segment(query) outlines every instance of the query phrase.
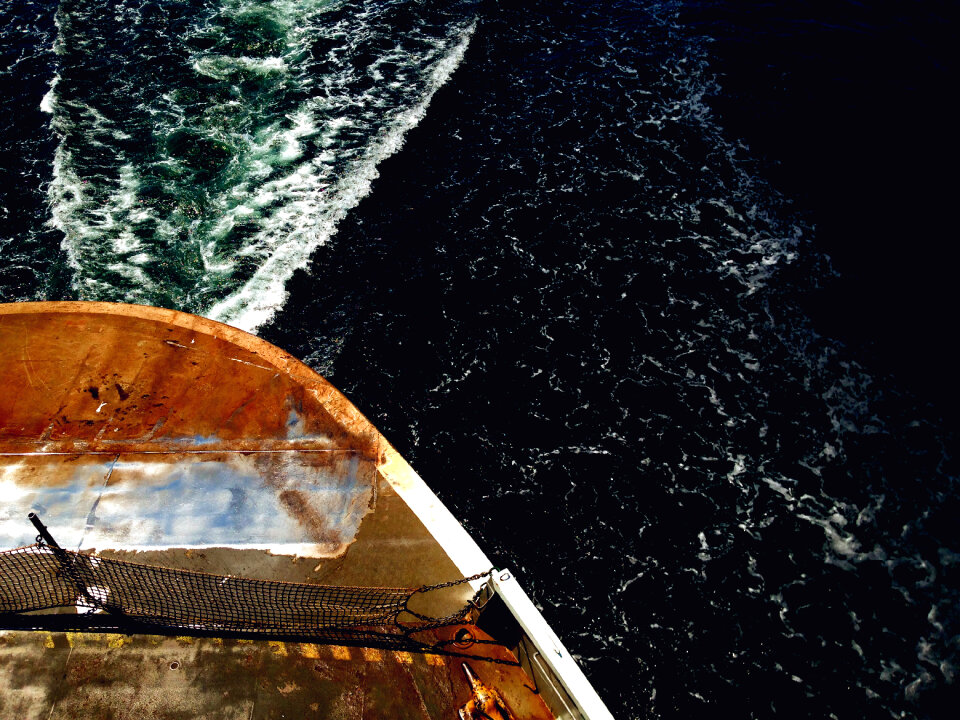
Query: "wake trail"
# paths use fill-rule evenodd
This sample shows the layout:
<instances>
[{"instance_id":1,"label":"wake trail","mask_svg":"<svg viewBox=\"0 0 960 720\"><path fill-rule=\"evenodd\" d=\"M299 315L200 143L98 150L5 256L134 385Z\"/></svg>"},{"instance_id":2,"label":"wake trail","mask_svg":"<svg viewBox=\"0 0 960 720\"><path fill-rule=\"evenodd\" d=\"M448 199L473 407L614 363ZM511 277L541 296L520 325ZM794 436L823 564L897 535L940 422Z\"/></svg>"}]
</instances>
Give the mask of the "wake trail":
<instances>
[{"instance_id":1,"label":"wake trail","mask_svg":"<svg viewBox=\"0 0 960 720\"><path fill-rule=\"evenodd\" d=\"M63 233L62 246L73 275L74 298L155 305L206 315L250 332L265 324L286 301L286 283L334 233L345 214L370 192L378 164L402 147L406 133L421 121L432 98L460 64L476 27L473 4L456 0L423 6L417 3L371 6L358 2L277 2L265 5L247 0L230 0L198 6L145 7L132 0L106 5L103 0L63 0L56 14L56 71L41 104L58 141L47 193L51 227Z\"/></svg>"},{"instance_id":2,"label":"wake trail","mask_svg":"<svg viewBox=\"0 0 960 720\"><path fill-rule=\"evenodd\" d=\"M460 64L475 29L475 21L463 34L460 40L434 67L430 74L427 89L417 104L401 113L392 126L381 132L353 173L326 190L329 201L308 210L300 219L298 228L291 231L242 288L210 308L203 314L211 319L251 332L269 321L284 304L287 298L286 283L297 269L305 267L312 253L334 235L338 224L370 191L374 180L379 176L378 167L381 162L395 153L402 147L406 134L423 120L434 95L449 79ZM305 186L317 189L316 178L305 173L302 177Z\"/></svg>"}]
</instances>

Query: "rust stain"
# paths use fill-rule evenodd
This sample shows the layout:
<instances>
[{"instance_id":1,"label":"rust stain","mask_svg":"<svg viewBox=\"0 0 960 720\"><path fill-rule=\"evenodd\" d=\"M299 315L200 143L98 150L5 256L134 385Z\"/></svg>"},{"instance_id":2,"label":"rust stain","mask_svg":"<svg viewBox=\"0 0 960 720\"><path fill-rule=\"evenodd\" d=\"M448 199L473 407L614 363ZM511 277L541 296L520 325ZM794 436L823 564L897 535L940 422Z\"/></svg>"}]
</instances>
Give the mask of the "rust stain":
<instances>
[{"instance_id":1,"label":"rust stain","mask_svg":"<svg viewBox=\"0 0 960 720\"><path fill-rule=\"evenodd\" d=\"M497 690L484 684L473 671L469 664L464 662L461 667L470 684L472 696L459 710L460 720L516 720L503 698Z\"/></svg>"},{"instance_id":2,"label":"rust stain","mask_svg":"<svg viewBox=\"0 0 960 720\"><path fill-rule=\"evenodd\" d=\"M342 557L354 542L363 518L374 510L374 494L375 468L350 452L331 453L311 453L297 469L290 466L290 459L281 454L259 454L254 457L254 465L258 474L265 483L277 492L277 499L286 512L305 532L308 538L318 545L318 550L326 557Z\"/></svg>"},{"instance_id":3,"label":"rust stain","mask_svg":"<svg viewBox=\"0 0 960 720\"><path fill-rule=\"evenodd\" d=\"M412 666L412 657L409 663L405 662L401 664L412 685L421 714L426 720L431 720L431 715L427 701L421 688L421 682L418 682L418 677Z\"/></svg>"},{"instance_id":4,"label":"rust stain","mask_svg":"<svg viewBox=\"0 0 960 720\"><path fill-rule=\"evenodd\" d=\"M30 349L30 338L24 335L23 346L23 366L28 378L31 387L36 387L34 380L34 374L35 370L34 366L34 362L31 356ZM50 389L48 384L42 378L38 378L47 390ZM33 368L34 372L30 372Z\"/></svg>"},{"instance_id":5,"label":"rust stain","mask_svg":"<svg viewBox=\"0 0 960 720\"><path fill-rule=\"evenodd\" d=\"M278 498L290 515L296 519L308 532L312 540L320 544L329 544L338 542L339 538L337 533L330 528L327 518L312 507L304 493L296 490L284 490L279 493Z\"/></svg>"},{"instance_id":6,"label":"rust stain","mask_svg":"<svg viewBox=\"0 0 960 720\"><path fill-rule=\"evenodd\" d=\"M303 426L298 428L298 442L355 450L372 458L378 434L346 400L315 373L268 343L230 328L185 315L163 311L98 304L28 303L0 306L0 348L21 347L17 358L4 353L0 365L6 384L19 389L17 395L0 398L0 437L24 444L48 439L60 442L87 442L93 447L147 439L151 442L177 442L197 436L214 437L223 445L257 439L284 441L288 439L287 409L292 405L302 411ZM110 418L102 412L106 401ZM139 406L140 399L153 401Z\"/></svg>"},{"instance_id":7,"label":"rust stain","mask_svg":"<svg viewBox=\"0 0 960 720\"><path fill-rule=\"evenodd\" d=\"M268 641L268 645L273 653L277 655L283 656L287 656L288 652L285 643L281 641Z\"/></svg>"}]
</instances>

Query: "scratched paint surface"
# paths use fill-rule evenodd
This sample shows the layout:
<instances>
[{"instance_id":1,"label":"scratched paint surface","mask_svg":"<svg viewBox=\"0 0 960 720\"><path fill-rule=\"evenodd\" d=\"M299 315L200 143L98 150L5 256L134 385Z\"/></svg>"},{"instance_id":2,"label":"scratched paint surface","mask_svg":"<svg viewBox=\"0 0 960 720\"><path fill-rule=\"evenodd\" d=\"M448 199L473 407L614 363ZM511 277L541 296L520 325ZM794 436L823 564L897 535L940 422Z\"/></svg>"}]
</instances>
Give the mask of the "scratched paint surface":
<instances>
[{"instance_id":1,"label":"scratched paint surface","mask_svg":"<svg viewBox=\"0 0 960 720\"><path fill-rule=\"evenodd\" d=\"M289 369L304 367L276 349L228 327L219 332L196 320L196 326L162 321L179 317L168 311L156 311L158 317L113 316L101 313L0 313L0 364L5 392L0 393L0 439L8 448L81 451L139 449L146 445L185 448L198 444L229 449L274 447L353 449L370 455L371 436L357 435L326 407L332 397L342 397L318 376L291 375Z\"/></svg>"},{"instance_id":2,"label":"scratched paint surface","mask_svg":"<svg viewBox=\"0 0 960 720\"><path fill-rule=\"evenodd\" d=\"M25 516L36 511L65 547L103 550L150 550L219 547L321 558L339 557L352 545L363 519L375 506L377 445L342 421L351 415L331 412L329 398L341 398L329 385L275 348L235 330L168 311L138 309L103 312L25 312L22 306L0 306L0 373L7 391L0 394L0 548L29 544L35 535Z\"/></svg>"}]
</instances>

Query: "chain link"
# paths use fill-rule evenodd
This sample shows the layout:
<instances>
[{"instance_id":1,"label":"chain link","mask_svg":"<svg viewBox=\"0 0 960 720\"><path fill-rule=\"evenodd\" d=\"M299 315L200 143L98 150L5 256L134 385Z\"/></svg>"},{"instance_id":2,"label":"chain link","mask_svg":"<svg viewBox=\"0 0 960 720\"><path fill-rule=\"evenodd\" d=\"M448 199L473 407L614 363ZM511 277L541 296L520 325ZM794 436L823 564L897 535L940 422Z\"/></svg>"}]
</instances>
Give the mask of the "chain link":
<instances>
[{"instance_id":1,"label":"chain link","mask_svg":"<svg viewBox=\"0 0 960 720\"><path fill-rule=\"evenodd\" d=\"M432 585L421 586L408 597L404 604L404 611L427 624L411 627L404 627L397 618L397 625L404 629L405 635L426 630L435 629L462 622L472 607L477 607L477 601L486 587L486 583L482 584L467 603L455 613L444 617L432 617L418 613L409 607L409 600L416 594L462 585L486 577L490 577L496 568L491 569L460 579Z\"/></svg>"}]
</instances>

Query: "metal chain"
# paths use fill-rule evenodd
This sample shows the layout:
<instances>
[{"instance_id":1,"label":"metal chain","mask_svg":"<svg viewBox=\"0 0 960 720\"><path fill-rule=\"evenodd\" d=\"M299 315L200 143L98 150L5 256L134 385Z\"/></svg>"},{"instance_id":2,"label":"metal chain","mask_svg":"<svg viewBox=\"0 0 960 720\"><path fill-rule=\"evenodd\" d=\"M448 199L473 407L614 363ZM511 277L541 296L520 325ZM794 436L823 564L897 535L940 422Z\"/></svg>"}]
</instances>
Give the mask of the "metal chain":
<instances>
[{"instance_id":1,"label":"metal chain","mask_svg":"<svg viewBox=\"0 0 960 720\"><path fill-rule=\"evenodd\" d=\"M496 569L491 569L471 576L430 586L424 585L413 592L404 603L404 611L427 624L412 628L405 628L397 618L395 621L397 626L403 628L406 635L424 630L435 629L458 623L466 616L471 607L476 607L477 600L486 587L486 582L476 591L471 599L456 613L440 618L424 615L410 609L409 602L413 595L450 587L458 586L482 578L491 576Z\"/></svg>"},{"instance_id":2,"label":"metal chain","mask_svg":"<svg viewBox=\"0 0 960 720\"><path fill-rule=\"evenodd\" d=\"M497 570L494 568L489 569L489 570L475 574L471 576L456 580L433 585L423 585L414 592L423 592L455 586L474 581L484 577L488 577Z\"/></svg>"}]
</instances>

